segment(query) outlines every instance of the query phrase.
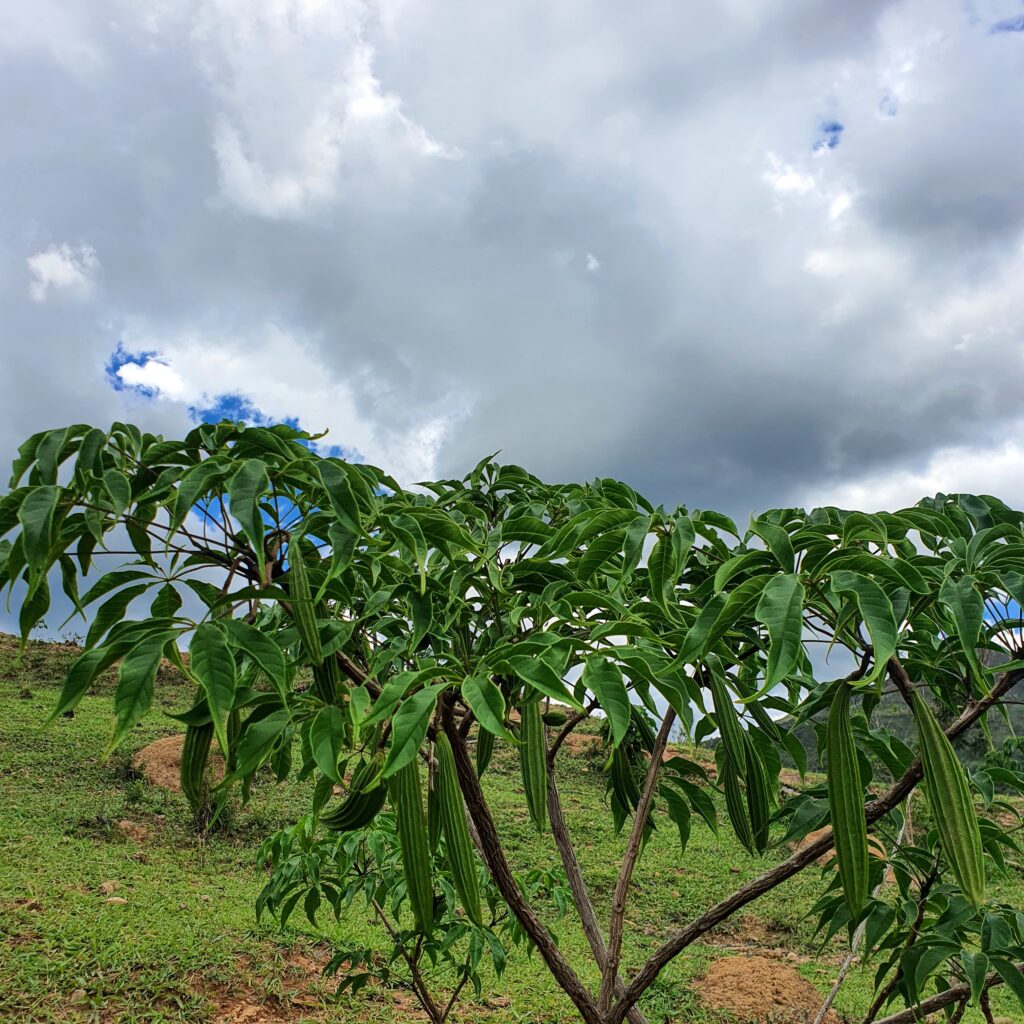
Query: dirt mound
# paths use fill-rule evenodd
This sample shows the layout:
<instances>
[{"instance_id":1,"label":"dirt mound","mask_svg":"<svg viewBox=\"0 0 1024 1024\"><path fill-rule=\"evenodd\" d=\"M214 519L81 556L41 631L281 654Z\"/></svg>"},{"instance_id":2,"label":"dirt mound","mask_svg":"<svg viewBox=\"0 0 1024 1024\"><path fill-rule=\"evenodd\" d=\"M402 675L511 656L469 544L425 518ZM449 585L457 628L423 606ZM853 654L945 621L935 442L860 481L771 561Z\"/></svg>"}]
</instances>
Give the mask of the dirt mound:
<instances>
[{"instance_id":1,"label":"dirt mound","mask_svg":"<svg viewBox=\"0 0 1024 1024\"><path fill-rule=\"evenodd\" d=\"M741 1021L756 1024L802 1024L813 1019L823 1003L823 996L793 968L776 960L761 956L730 956L715 961L694 988L707 1008L730 1012ZM825 1019L828 1024L839 1024L839 1018L831 1011Z\"/></svg>"},{"instance_id":2,"label":"dirt mound","mask_svg":"<svg viewBox=\"0 0 1024 1024\"><path fill-rule=\"evenodd\" d=\"M176 734L156 741L137 752L133 760L133 766L150 784L164 788L172 792L181 792L180 771L184 734ZM211 750L210 763L213 774L218 779L224 776L224 760L218 751Z\"/></svg>"}]
</instances>

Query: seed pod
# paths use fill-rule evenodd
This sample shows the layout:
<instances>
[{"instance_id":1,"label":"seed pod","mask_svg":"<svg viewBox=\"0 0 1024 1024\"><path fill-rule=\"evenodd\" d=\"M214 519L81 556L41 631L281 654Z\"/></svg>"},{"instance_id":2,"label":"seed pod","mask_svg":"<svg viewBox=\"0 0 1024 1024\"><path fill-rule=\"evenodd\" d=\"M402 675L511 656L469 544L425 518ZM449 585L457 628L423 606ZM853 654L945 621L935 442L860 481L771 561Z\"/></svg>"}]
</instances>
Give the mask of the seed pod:
<instances>
[{"instance_id":1,"label":"seed pod","mask_svg":"<svg viewBox=\"0 0 1024 1024\"><path fill-rule=\"evenodd\" d=\"M740 781L739 775L727 754L721 763L720 776L723 776L727 812L737 838L748 852L754 853L756 848Z\"/></svg>"},{"instance_id":2,"label":"seed pod","mask_svg":"<svg viewBox=\"0 0 1024 1024\"><path fill-rule=\"evenodd\" d=\"M985 869L979 825L965 772L951 744L930 709L915 690L912 700L912 706L918 729L922 767L933 805L935 823L945 854L964 896L972 905L977 906L983 901L985 893Z\"/></svg>"},{"instance_id":3,"label":"seed pod","mask_svg":"<svg viewBox=\"0 0 1024 1024\"><path fill-rule=\"evenodd\" d=\"M382 809L387 793L387 787L380 783L367 791L362 787L376 775L380 767L380 758L364 761L353 773L348 794L339 806L333 810L320 816L320 823L330 830L338 832L349 832L366 827Z\"/></svg>"},{"instance_id":4,"label":"seed pod","mask_svg":"<svg viewBox=\"0 0 1024 1024\"><path fill-rule=\"evenodd\" d=\"M205 806L207 799L206 771L213 735L213 726L211 722L203 725L190 725L186 730L179 772L181 787L194 813L199 813Z\"/></svg>"},{"instance_id":5,"label":"seed pod","mask_svg":"<svg viewBox=\"0 0 1024 1024\"><path fill-rule=\"evenodd\" d=\"M519 753L522 778L530 817L539 832L545 832L547 824L547 773L546 742L539 701L530 699L521 708L520 748Z\"/></svg>"},{"instance_id":6,"label":"seed pod","mask_svg":"<svg viewBox=\"0 0 1024 1024\"><path fill-rule=\"evenodd\" d=\"M320 700L327 704L334 704L337 699L337 690L341 677L340 667L335 657L331 657L313 667L313 691Z\"/></svg>"},{"instance_id":7,"label":"seed pod","mask_svg":"<svg viewBox=\"0 0 1024 1024\"><path fill-rule=\"evenodd\" d=\"M476 757L476 768L478 776L482 776L489 765L493 753L495 742L495 738L494 734L485 729L479 728L477 734Z\"/></svg>"},{"instance_id":8,"label":"seed pod","mask_svg":"<svg viewBox=\"0 0 1024 1024\"><path fill-rule=\"evenodd\" d=\"M641 794L629 758L621 746L613 750L610 771L611 787L616 798L622 807L623 811L628 814L635 810L639 802Z\"/></svg>"},{"instance_id":9,"label":"seed pod","mask_svg":"<svg viewBox=\"0 0 1024 1024\"><path fill-rule=\"evenodd\" d=\"M567 722L568 718L567 714L563 711L555 709L550 709L542 714L542 720L547 725L556 728L562 726Z\"/></svg>"},{"instance_id":10,"label":"seed pod","mask_svg":"<svg viewBox=\"0 0 1024 1024\"><path fill-rule=\"evenodd\" d=\"M297 539L289 543L288 554L291 605L294 619L301 643L307 655L315 666L322 662L321 651L311 588L304 559L302 555L300 543Z\"/></svg>"},{"instance_id":11,"label":"seed pod","mask_svg":"<svg viewBox=\"0 0 1024 1024\"><path fill-rule=\"evenodd\" d=\"M850 698L847 687L840 685L831 706L826 726L826 765L829 801L834 845L846 903L854 918L858 917L867 899L869 886L869 856L862 782L857 751L850 718Z\"/></svg>"},{"instance_id":12,"label":"seed pod","mask_svg":"<svg viewBox=\"0 0 1024 1024\"><path fill-rule=\"evenodd\" d=\"M757 853L762 854L767 849L769 833L769 821L771 810L771 796L769 782L766 768L748 735L746 745L746 774L745 778L747 806L751 825L752 842Z\"/></svg>"},{"instance_id":13,"label":"seed pod","mask_svg":"<svg viewBox=\"0 0 1024 1024\"><path fill-rule=\"evenodd\" d=\"M468 918L479 927L483 924L474 850L468 830L462 793L458 783L456 766L450 740L446 734L440 733L435 744L438 767L436 778L436 797L442 830L445 838L447 859L451 872L452 880L462 906Z\"/></svg>"},{"instance_id":14,"label":"seed pod","mask_svg":"<svg viewBox=\"0 0 1024 1024\"><path fill-rule=\"evenodd\" d=\"M432 855L436 853L441 832L441 819L438 801L437 773L435 764L435 769L430 775L428 781L427 812L429 849Z\"/></svg>"},{"instance_id":15,"label":"seed pod","mask_svg":"<svg viewBox=\"0 0 1024 1024\"><path fill-rule=\"evenodd\" d=\"M396 813L399 841L402 854L403 871L410 903L417 929L428 935L433 929L433 907L434 899L428 831L424 813L418 765L419 759L415 758L388 780L391 799Z\"/></svg>"}]
</instances>

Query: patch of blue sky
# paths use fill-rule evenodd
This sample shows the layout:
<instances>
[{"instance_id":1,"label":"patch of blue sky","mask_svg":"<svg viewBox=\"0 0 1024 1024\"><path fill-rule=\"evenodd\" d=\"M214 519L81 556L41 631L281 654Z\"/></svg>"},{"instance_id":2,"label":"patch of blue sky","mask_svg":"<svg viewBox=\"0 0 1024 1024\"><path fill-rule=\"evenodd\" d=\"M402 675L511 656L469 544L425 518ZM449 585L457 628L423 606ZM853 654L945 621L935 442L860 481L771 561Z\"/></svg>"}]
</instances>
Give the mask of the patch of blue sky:
<instances>
[{"instance_id":1,"label":"patch of blue sky","mask_svg":"<svg viewBox=\"0 0 1024 1024\"><path fill-rule=\"evenodd\" d=\"M119 372L122 367L131 364L143 367L150 359L159 359L159 353L155 351L130 352L120 340L117 346L104 367L106 377L113 390L118 391L130 390L148 398L156 398L158 393L155 388L134 384L126 383Z\"/></svg>"},{"instance_id":2,"label":"patch of blue sky","mask_svg":"<svg viewBox=\"0 0 1024 1024\"><path fill-rule=\"evenodd\" d=\"M878 110L883 116L892 117L896 116L898 109L898 100L890 91L886 90L882 95L879 101Z\"/></svg>"},{"instance_id":3,"label":"patch of blue sky","mask_svg":"<svg viewBox=\"0 0 1024 1024\"><path fill-rule=\"evenodd\" d=\"M829 119L821 122L818 129L819 134L814 146L815 151L837 148L841 140L841 135L846 128L840 121Z\"/></svg>"}]
</instances>

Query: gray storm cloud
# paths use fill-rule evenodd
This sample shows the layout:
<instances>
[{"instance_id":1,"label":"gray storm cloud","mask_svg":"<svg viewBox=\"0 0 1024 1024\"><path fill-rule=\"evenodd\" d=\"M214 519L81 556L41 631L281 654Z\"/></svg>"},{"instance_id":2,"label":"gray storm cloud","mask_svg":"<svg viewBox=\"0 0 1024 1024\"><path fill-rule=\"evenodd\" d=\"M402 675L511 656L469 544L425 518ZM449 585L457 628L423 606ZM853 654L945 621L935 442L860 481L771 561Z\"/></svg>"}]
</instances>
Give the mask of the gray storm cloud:
<instances>
[{"instance_id":1,"label":"gray storm cloud","mask_svg":"<svg viewBox=\"0 0 1024 1024\"><path fill-rule=\"evenodd\" d=\"M270 417L291 417L407 477L458 472L492 449L549 477L620 476L661 501L721 506L739 516L764 505L959 485L956 466L991 463L1024 501L1005 444L1021 421L1023 140L1019 99L1024 71L1024 33L991 29L1018 14L1017 4L937 3L547 4L235 2L172 0L150 7L95 0L22 6L0 16L0 188L0 321L5 352L0 458L31 431L66 421L128 418L168 433L189 429L192 409L236 393ZM119 345L139 359L128 380L108 366Z\"/></svg>"}]
</instances>

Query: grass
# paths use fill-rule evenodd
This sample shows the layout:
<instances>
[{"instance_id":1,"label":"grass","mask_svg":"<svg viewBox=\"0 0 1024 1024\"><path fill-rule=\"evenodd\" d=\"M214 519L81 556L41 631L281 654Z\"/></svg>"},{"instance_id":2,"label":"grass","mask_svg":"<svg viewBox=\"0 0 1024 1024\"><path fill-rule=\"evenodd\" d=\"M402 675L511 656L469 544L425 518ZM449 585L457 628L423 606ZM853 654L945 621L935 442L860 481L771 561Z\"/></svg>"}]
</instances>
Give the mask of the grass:
<instances>
[{"instance_id":1,"label":"grass","mask_svg":"<svg viewBox=\"0 0 1024 1024\"><path fill-rule=\"evenodd\" d=\"M405 994L378 989L332 1002L333 985L319 978L316 966L328 956L325 936L305 936L256 922L253 905L264 879L253 858L262 836L294 820L308 805L309 785L260 781L248 806L234 809L229 832L203 839L192 831L184 799L143 783L131 770L131 753L177 728L161 711L188 706L191 693L170 675L160 680L157 708L107 762L99 759L112 728L109 681L83 700L72 719L60 719L42 733L38 726L53 706L62 673L76 652L68 645L30 644L23 654L8 637L0 641L0 1020L32 1022L85 1021L119 1024L237 1020L359 1022L374 1024L418 1018ZM664 972L643 1003L650 1019L712 1024L728 1019L704 1010L689 987L713 959L741 949L783 956L824 993L844 952L838 943L819 952L806 914L824 885L817 871L806 871L753 904L742 918L689 949ZM628 914L626 965L637 965L668 933L786 854L784 848L754 861L724 832L720 838L696 823L685 860L679 858L677 837L667 828L658 829L641 861ZM559 782L588 882L605 917L624 838L615 836L601 804L602 780L586 754L564 760ZM550 980L540 959L514 950L503 979L489 979L483 1004L463 1003L454 1020L499 1023L578 1020L573 1007ZM517 868L558 865L550 838L537 836L529 825L514 762L499 755L485 778L492 807ZM836 1005L841 1015L856 1020L870 1003L870 969L852 972ZM335 932L347 940L385 947L384 938L361 907L345 916ZM554 925L570 962L590 959L574 919ZM1008 1021L1021 1019L1004 992L992 1004ZM997 883L1004 898L1024 895L1018 876ZM100 888L106 880L119 883L111 904ZM146 835L132 839L118 823L141 826ZM971 1009L964 1022L980 1024L982 1017Z\"/></svg>"}]
</instances>

